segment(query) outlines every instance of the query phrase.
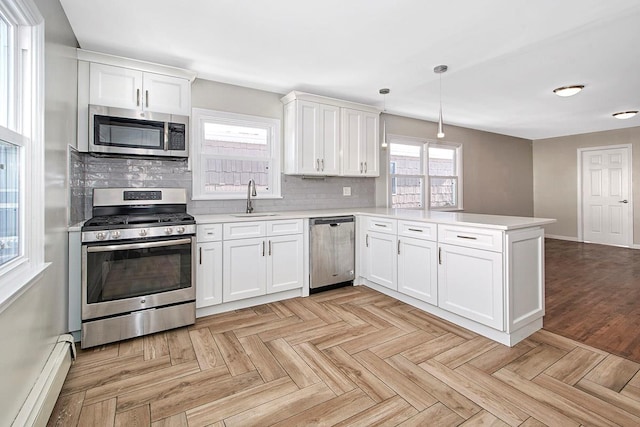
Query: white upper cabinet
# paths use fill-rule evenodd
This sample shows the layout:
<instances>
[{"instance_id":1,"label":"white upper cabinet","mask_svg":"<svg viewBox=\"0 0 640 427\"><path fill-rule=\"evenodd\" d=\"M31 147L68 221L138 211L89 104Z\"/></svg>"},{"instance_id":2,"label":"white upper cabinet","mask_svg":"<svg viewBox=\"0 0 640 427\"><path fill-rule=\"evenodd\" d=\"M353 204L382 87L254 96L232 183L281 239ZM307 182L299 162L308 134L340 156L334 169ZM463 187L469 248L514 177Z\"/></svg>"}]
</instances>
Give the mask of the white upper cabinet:
<instances>
[{"instance_id":1,"label":"white upper cabinet","mask_svg":"<svg viewBox=\"0 0 640 427\"><path fill-rule=\"evenodd\" d=\"M342 134L341 132L343 153L342 164L342 175L347 176L366 176L375 177L379 176L379 152L378 141L379 115L368 112L346 108L342 108L341 112Z\"/></svg>"},{"instance_id":2,"label":"white upper cabinet","mask_svg":"<svg viewBox=\"0 0 640 427\"><path fill-rule=\"evenodd\" d=\"M296 100L285 106L285 158L285 173L294 174L317 175L339 175L339 107L303 100Z\"/></svg>"},{"instance_id":3,"label":"white upper cabinet","mask_svg":"<svg viewBox=\"0 0 640 427\"><path fill-rule=\"evenodd\" d=\"M379 110L369 106L293 91L281 99L284 104L284 121L285 173L295 175L344 176L379 176L378 130L379 124Z\"/></svg>"},{"instance_id":4,"label":"white upper cabinet","mask_svg":"<svg viewBox=\"0 0 640 427\"><path fill-rule=\"evenodd\" d=\"M190 81L182 78L147 72L121 67L96 63L90 63L89 90L89 103L92 104L120 108L143 110L173 114L189 115L190 105Z\"/></svg>"}]
</instances>

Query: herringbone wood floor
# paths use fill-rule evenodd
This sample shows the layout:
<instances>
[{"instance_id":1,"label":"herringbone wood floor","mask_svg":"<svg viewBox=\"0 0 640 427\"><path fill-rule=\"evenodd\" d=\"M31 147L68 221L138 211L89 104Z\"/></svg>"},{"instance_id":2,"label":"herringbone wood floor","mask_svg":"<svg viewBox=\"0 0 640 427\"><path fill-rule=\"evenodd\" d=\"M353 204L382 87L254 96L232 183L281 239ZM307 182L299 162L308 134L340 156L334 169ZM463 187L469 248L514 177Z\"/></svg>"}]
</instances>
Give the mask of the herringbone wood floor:
<instances>
[{"instance_id":1,"label":"herringbone wood floor","mask_svg":"<svg viewBox=\"0 0 640 427\"><path fill-rule=\"evenodd\" d=\"M196 325L80 352L66 380L49 425L80 426L233 426L358 425L417 426L468 425L517 426L640 425L640 364L607 353L542 330L511 349L436 318L360 285L199 319Z\"/></svg>"}]
</instances>

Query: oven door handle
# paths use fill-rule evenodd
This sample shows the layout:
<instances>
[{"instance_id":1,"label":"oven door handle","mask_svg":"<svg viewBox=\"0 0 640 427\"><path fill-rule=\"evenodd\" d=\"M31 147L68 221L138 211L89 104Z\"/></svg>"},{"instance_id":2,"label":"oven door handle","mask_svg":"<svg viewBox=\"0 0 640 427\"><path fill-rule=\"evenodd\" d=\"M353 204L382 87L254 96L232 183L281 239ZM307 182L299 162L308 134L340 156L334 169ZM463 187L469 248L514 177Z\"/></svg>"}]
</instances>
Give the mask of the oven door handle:
<instances>
[{"instance_id":1,"label":"oven door handle","mask_svg":"<svg viewBox=\"0 0 640 427\"><path fill-rule=\"evenodd\" d=\"M190 239L174 239L174 240L138 243L126 244L122 244L103 246L87 246L87 252L106 252L123 250L148 248L155 247L160 247L177 245L184 244L189 244L193 241Z\"/></svg>"}]
</instances>

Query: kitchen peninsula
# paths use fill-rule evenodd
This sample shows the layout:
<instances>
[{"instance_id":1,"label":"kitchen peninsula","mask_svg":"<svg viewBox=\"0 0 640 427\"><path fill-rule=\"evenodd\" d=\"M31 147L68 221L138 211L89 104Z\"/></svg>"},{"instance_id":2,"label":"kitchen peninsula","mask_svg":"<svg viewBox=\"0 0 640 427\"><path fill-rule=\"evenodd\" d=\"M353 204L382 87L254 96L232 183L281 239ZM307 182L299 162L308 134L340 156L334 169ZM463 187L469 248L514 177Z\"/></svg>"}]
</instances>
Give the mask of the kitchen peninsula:
<instances>
[{"instance_id":1,"label":"kitchen peninsula","mask_svg":"<svg viewBox=\"0 0 640 427\"><path fill-rule=\"evenodd\" d=\"M544 312L544 231L542 226L553 223L555 219L385 208L357 208L320 210L271 212L244 214L196 215L198 227L198 250L211 253L205 265L222 265L217 273L203 269L196 276L199 299L197 303L199 317L286 298L309 295L309 219L342 215L356 215L356 268L354 285L365 285L450 322L511 347L542 327ZM269 230L279 226L292 236L301 235L303 256L290 258L289 267L302 271L299 284L277 291L247 294L247 298L226 298L224 293L233 291L224 284L229 262L228 256L223 264L222 243L236 241L228 234L239 225L250 233L243 238L267 239L270 254L271 244ZM256 240L258 257L263 243ZM211 249L217 243L218 251Z\"/></svg>"}]
</instances>

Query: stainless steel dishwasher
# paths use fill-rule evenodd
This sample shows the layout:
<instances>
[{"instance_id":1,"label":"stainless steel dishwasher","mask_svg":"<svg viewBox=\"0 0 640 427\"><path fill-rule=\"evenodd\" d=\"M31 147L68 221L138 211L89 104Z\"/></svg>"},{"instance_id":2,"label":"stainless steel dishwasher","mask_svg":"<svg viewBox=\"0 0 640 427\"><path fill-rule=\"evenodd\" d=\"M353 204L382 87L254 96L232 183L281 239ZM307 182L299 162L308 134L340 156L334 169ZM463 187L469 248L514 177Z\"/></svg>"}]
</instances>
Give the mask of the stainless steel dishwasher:
<instances>
[{"instance_id":1,"label":"stainless steel dishwasher","mask_svg":"<svg viewBox=\"0 0 640 427\"><path fill-rule=\"evenodd\" d=\"M342 216L340 217L316 218L310 220L310 291L314 292L352 283L355 277L354 271L355 265L355 216Z\"/></svg>"}]
</instances>

